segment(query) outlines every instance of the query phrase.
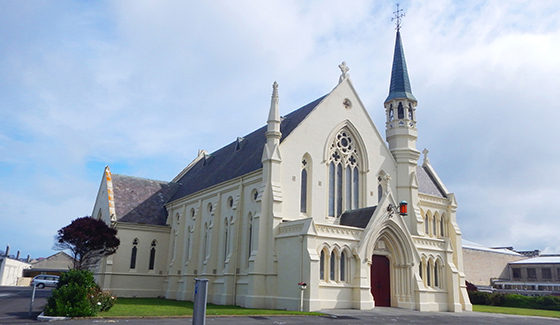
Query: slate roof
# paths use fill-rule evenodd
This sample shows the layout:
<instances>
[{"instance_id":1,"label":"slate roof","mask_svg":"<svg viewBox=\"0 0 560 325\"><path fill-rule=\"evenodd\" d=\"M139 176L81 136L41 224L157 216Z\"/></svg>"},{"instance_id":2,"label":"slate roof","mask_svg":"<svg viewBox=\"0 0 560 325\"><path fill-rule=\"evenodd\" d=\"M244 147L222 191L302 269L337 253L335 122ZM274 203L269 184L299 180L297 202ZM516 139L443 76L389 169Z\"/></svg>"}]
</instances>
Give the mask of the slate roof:
<instances>
[{"instance_id":1,"label":"slate roof","mask_svg":"<svg viewBox=\"0 0 560 325\"><path fill-rule=\"evenodd\" d=\"M265 134L267 127L266 125L243 137L239 150L236 150L238 142L237 140L210 154L210 158L205 162L203 158L195 164L190 170L177 181L180 185L176 193L171 197L170 202L189 195L201 190L238 177L262 168L261 162L264 145L266 141ZM281 124L282 141L288 136L323 99L326 95L288 114L282 119Z\"/></svg>"},{"instance_id":2,"label":"slate roof","mask_svg":"<svg viewBox=\"0 0 560 325\"><path fill-rule=\"evenodd\" d=\"M340 225L350 226L362 228L366 228L366 227L374 213L377 207L378 206L371 206L373 207L368 207L344 212L340 217Z\"/></svg>"},{"instance_id":3,"label":"slate roof","mask_svg":"<svg viewBox=\"0 0 560 325\"><path fill-rule=\"evenodd\" d=\"M407 98L416 101L416 99L412 93L411 87L408 74L400 33L400 31L397 31L394 54L389 95L385 101L386 102L393 99L402 98Z\"/></svg>"},{"instance_id":4,"label":"slate roof","mask_svg":"<svg viewBox=\"0 0 560 325\"><path fill-rule=\"evenodd\" d=\"M417 166L417 176L419 188L418 191L421 193L432 195L443 198L446 198L446 194L440 187L435 180L430 174L427 168L421 166Z\"/></svg>"},{"instance_id":5,"label":"slate roof","mask_svg":"<svg viewBox=\"0 0 560 325\"><path fill-rule=\"evenodd\" d=\"M178 184L135 177L116 174L112 174L113 189L116 215L118 221L122 222L143 224L156 225L166 225L167 216L167 212L164 206L178 188Z\"/></svg>"}]
</instances>

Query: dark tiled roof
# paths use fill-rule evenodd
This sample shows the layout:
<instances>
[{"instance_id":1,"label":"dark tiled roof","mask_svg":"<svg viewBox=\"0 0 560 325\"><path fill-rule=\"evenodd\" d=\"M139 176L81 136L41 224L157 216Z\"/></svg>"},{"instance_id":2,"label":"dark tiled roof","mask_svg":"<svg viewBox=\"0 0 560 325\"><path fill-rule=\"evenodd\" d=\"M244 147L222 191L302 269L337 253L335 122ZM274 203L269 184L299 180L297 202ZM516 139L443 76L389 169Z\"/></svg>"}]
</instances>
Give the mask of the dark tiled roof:
<instances>
[{"instance_id":1,"label":"dark tiled roof","mask_svg":"<svg viewBox=\"0 0 560 325\"><path fill-rule=\"evenodd\" d=\"M178 188L178 184L115 174L112 174L113 189L116 215L119 222L133 223L155 225L166 225L167 213L164 205Z\"/></svg>"},{"instance_id":2,"label":"dark tiled roof","mask_svg":"<svg viewBox=\"0 0 560 325\"><path fill-rule=\"evenodd\" d=\"M261 162L264 145L266 141L265 134L267 126L265 126L243 137L244 139L240 149L236 150L238 141L236 140L222 148L210 154L211 158L207 160L205 165L203 158L199 161L183 176L176 182L180 184L180 187L170 200L170 202L223 182L233 179L262 168ZM321 102L326 95L290 113L283 118L281 124L282 142L313 109Z\"/></svg>"},{"instance_id":3,"label":"dark tiled roof","mask_svg":"<svg viewBox=\"0 0 560 325\"><path fill-rule=\"evenodd\" d=\"M378 206L373 206L344 212L340 218L340 225L350 226L362 228L366 228L377 207Z\"/></svg>"},{"instance_id":4,"label":"dark tiled roof","mask_svg":"<svg viewBox=\"0 0 560 325\"><path fill-rule=\"evenodd\" d=\"M444 198L446 197L446 194L438 185L435 179L431 176L429 172L426 168L421 166L417 166L417 177L419 184L419 189L418 189L420 193L428 194Z\"/></svg>"},{"instance_id":5,"label":"dark tiled roof","mask_svg":"<svg viewBox=\"0 0 560 325\"><path fill-rule=\"evenodd\" d=\"M386 102L393 99L402 98L407 98L416 101L416 100L412 92L407 69L400 33L400 31L397 31L394 54L389 95L385 101Z\"/></svg>"}]
</instances>

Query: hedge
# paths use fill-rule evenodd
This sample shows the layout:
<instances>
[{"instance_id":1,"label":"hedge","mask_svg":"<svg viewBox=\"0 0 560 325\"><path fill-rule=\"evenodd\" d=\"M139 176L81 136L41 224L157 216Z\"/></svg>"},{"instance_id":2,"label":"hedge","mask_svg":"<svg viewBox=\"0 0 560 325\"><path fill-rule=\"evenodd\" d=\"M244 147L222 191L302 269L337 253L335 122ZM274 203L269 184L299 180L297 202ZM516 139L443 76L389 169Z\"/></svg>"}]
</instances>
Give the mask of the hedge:
<instances>
[{"instance_id":1,"label":"hedge","mask_svg":"<svg viewBox=\"0 0 560 325\"><path fill-rule=\"evenodd\" d=\"M541 296L531 297L515 294L492 293L476 291L469 291L468 293L472 304L477 305L485 305L524 308L539 309L560 311L560 297L554 296Z\"/></svg>"}]
</instances>

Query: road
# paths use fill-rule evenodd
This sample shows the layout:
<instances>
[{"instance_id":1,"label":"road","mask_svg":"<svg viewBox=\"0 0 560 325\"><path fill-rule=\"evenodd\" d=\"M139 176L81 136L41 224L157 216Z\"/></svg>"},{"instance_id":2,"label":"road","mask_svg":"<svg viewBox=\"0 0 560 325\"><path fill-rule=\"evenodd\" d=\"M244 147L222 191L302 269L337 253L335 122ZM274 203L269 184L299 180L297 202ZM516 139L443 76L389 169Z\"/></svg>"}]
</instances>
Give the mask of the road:
<instances>
[{"instance_id":1,"label":"road","mask_svg":"<svg viewBox=\"0 0 560 325\"><path fill-rule=\"evenodd\" d=\"M3 286L0 286L0 324L23 324L36 322L36 318L46 305L46 300L50 295L52 291L52 288L37 289L31 317L29 317L29 310L33 288L29 287Z\"/></svg>"}]
</instances>

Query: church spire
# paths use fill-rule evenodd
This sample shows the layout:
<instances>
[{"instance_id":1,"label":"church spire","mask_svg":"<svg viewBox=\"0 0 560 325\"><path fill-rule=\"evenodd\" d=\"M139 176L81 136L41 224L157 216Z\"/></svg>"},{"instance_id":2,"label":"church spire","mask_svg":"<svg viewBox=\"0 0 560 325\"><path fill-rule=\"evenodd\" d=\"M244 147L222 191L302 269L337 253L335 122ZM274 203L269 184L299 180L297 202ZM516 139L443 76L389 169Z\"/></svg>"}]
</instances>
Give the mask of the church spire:
<instances>
[{"instance_id":1,"label":"church spire","mask_svg":"<svg viewBox=\"0 0 560 325\"><path fill-rule=\"evenodd\" d=\"M393 99L408 99L412 101L417 101L412 92L407 69L407 68L400 32L400 23L397 30L393 62L389 95L385 101L387 102Z\"/></svg>"},{"instance_id":2,"label":"church spire","mask_svg":"<svg viewBox=\"0 0 560 325\"><path fill-rule=\"evenodd\" d=\"M400 32L402 19L405 15L403 9L399 9L399 5L397 2L397 10L393 12L394 16L391 20L396 22L396 31L397 29L396 37L392 71L391 75L390 92L385 102L395 99L408 99L412 101L416 101L411 89L404 53Z\"/></svg>"}]
</instances>

